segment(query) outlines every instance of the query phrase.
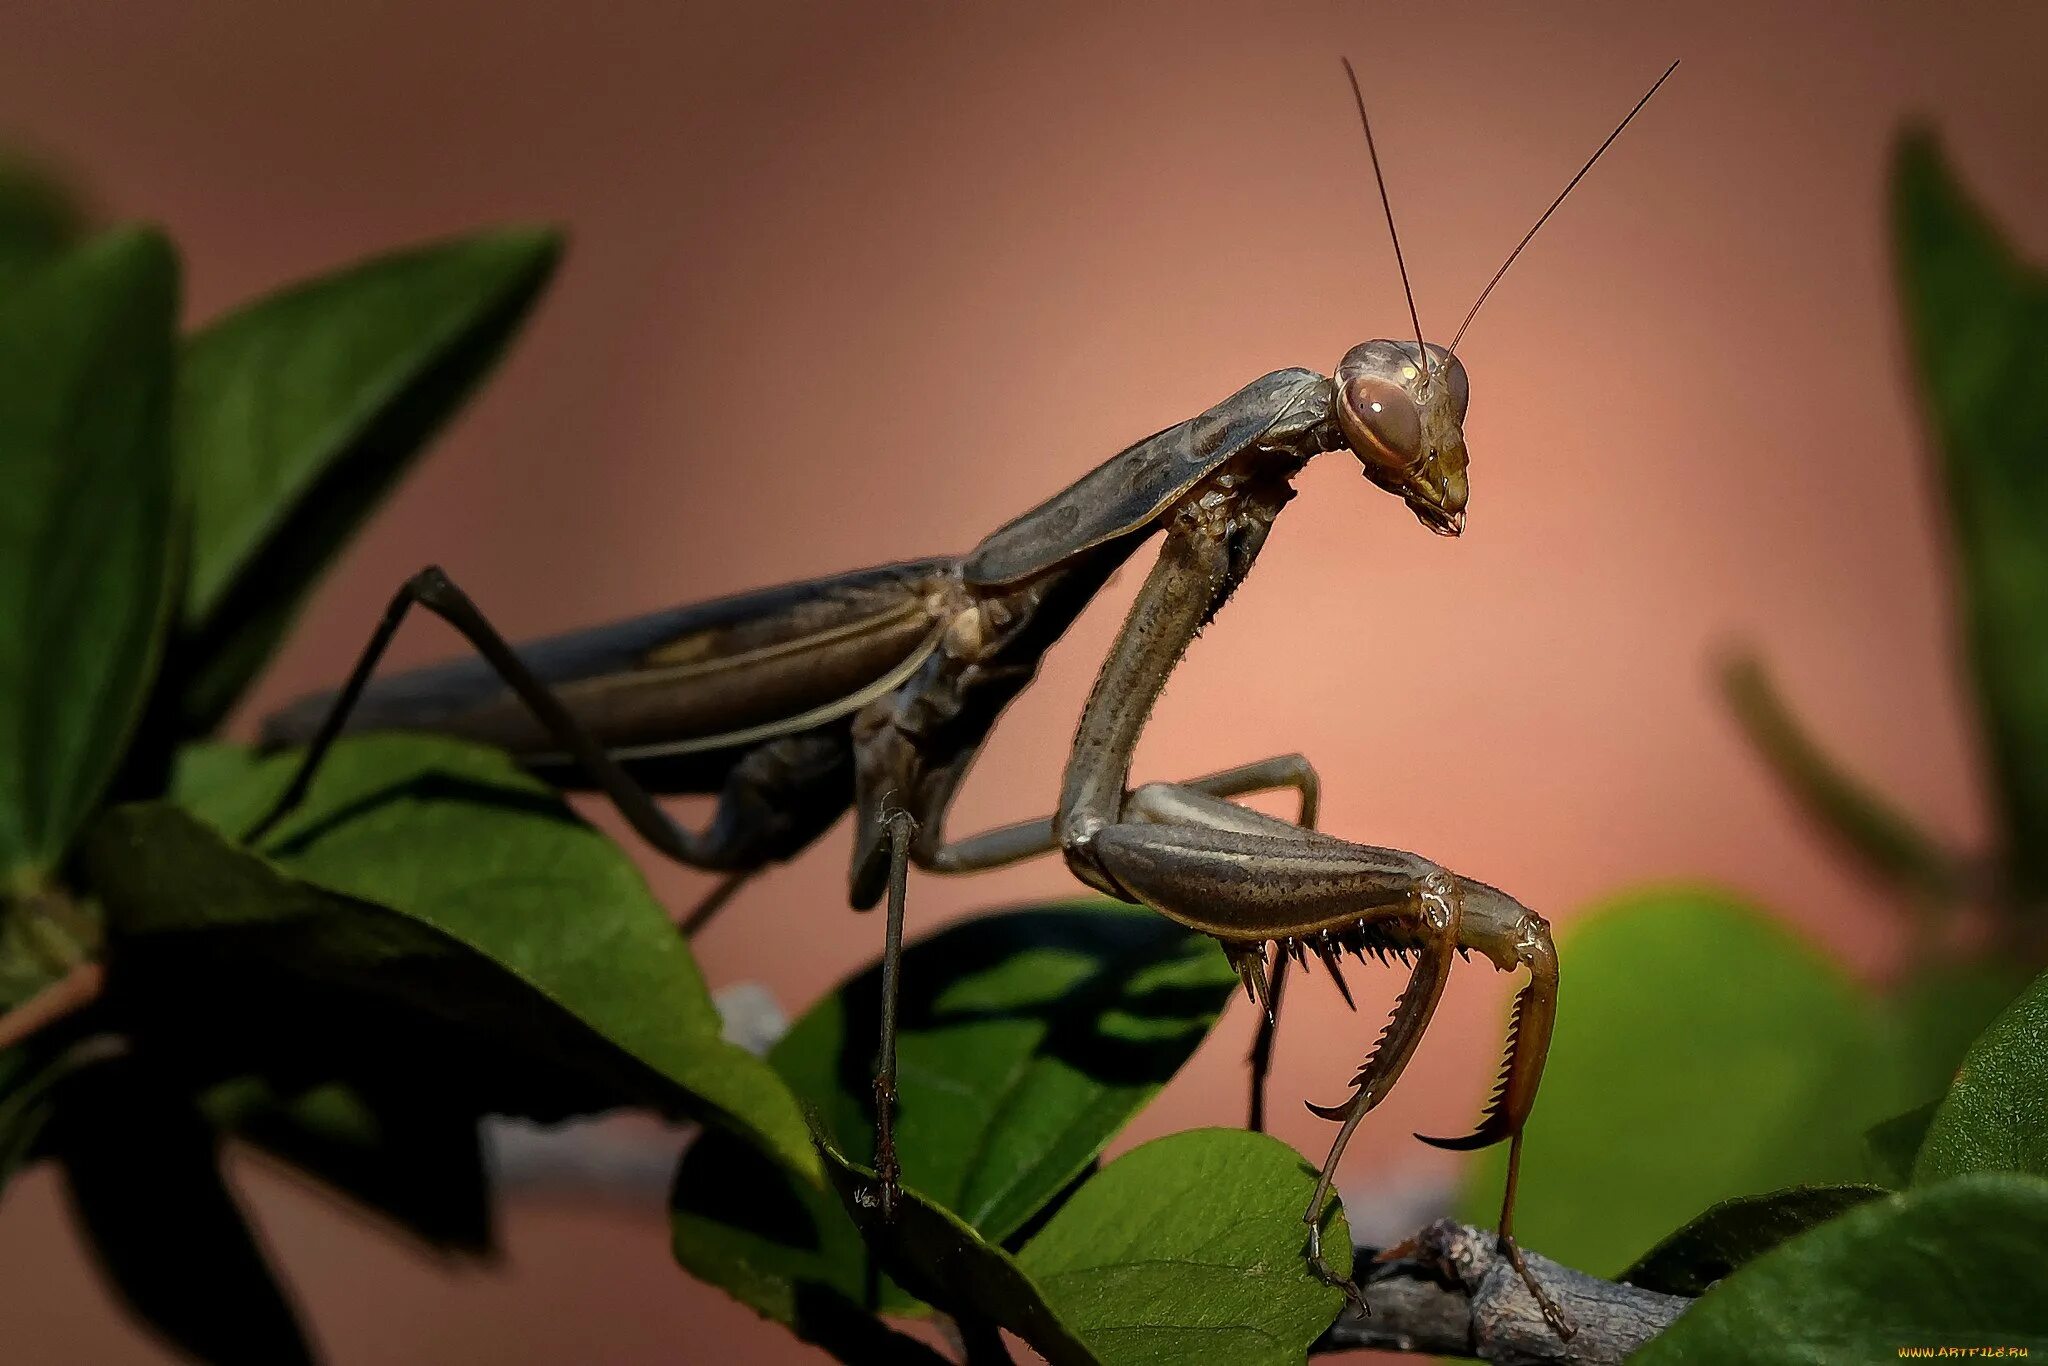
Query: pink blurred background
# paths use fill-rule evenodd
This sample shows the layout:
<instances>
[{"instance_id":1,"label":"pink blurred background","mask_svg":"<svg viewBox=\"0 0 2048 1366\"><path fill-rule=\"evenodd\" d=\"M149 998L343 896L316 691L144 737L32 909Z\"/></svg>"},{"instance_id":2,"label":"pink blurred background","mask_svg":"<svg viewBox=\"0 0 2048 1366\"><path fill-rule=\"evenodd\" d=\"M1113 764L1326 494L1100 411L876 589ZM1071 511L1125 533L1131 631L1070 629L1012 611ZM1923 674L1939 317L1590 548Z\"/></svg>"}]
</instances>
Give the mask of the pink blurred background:
<instances>
[{"instance_id":1,"label":"pink blurred background","mask_svg":"<svg viewBox=\"0 0 2048 1366\"><path fill-rule=\"evenodd\" d=\"M505 219L567 224L573 254L513 360L331 576L248 714L342 673L393 585L438 560L515 636L796 577L965 546L1123 445L1284 364L1329 368L1353 341L1404 332L1406 319L1337 54L1351 54L1368 88L1426 329L1444 337L1511 243L1669 60L1686 64L1515 269L1461 349L1472 377L1473 518L1461 543L1435 539L1338 456L1311 467L1251 581L1175 676L1140 755L1140 776L1177 777L1298 748L1320 764L1334 833L1411 848L1510 889L1557 920L1643 879L1710 878L1744 890L1873 978L1893 967L1901 945L1881 907L1807 836L1743 748L1712 687L1712 659L1733 640L1757 642L1827 739L1947 837L1974 840L1986 824L1953 646L1942 538L1895 323L1882 211L1889 138L1905 117L1931 116L1965 177L2034 256L2048 252L2046 9L1900 4L1039 6L358 3L331 7L96 3L0 6L0 124L84 173L110 216L160 219L186 250L190 319L377 249ZM513 1203L500 1267L444 1267L246 1162L243 1188L333 1362L812 1360L813 1355L671 1266L661 1212ZM748 890L699 942L712 981L764 980L793 1012L879 950L880 922L843 911L844 832ZM0 1320L33 1362L160 1362L167 1357L111 1308L39 1172L0 1202ZM1465 971L1403 1088L1351 1147L1348 1186L1440 1174L1449 1160L1407 1137L1469 1121L1491 1076L1507 979ZM1094 669L1138 577L1127 573L1078 626L998 733L958 812L959 830L1042 813ZM1394 986L1376 980L1356 1018L1326 985L1296 997L1274 1080L1279 1099L1340 1088ZM1251 1022L1240 1008L1120 1143L1241 1117L1239 1069ZM995 876L913 884L913 934L985 905L1073 889L1051 861ZM1283 1099L1279 1133L1319 1156L1327 1130ZM453 637L421 624L400 641L407 661L450 653ZM657 888L679 908L704 880L650 866Z\"/></svg>"}]
</instances>

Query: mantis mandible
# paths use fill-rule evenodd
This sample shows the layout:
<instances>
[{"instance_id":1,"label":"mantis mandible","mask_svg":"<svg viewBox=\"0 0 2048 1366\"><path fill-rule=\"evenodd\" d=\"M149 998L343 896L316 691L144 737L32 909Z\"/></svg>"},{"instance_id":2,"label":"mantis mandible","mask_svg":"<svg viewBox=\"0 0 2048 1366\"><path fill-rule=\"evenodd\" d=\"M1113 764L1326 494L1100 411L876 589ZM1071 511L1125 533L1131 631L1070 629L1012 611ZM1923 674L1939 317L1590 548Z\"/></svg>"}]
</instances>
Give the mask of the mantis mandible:
<instances>
[{"instance_id":1,"label":"mantis mandible","mask_svg":"<svg viewBox=\"0 0 2048 1366\"><path fill-rule=\"evenodd\" d=\"M876 1094L878 1201L890 1213L900 1172L893 1140L896 1006L908 869L964 874L1058 851L1081 882L1217 938L1264 1014L1253 1053L1253 1127L1261 1125L1263 1084L1287 965L1315 955L1337 979L1341 954L1397 956L1412 968L1389 1022L1340 1105L1309 1107L1340 1125L1306 1214L1308 1262L1328 1280L1317 1219L1345 1144L1406 1068L1440 1000L1454 955L1477 952L1501 970L1529 972L1515 1002L1500 1087L1471 1135L1424 1140L1453 1150L1512 1143L1498 1236L1556 1327L1569 1331L1512 1241L1522 1131L1534 1101L1556 1012L1557 960L1546 921L1503 892L1400 850L1355 844L1316 830L1320 779L1302 755L1277 756L1184 782L1128 785L1133 750L1167 679L1193 638L1245 578L1309 459L1348 448L1371 483L1402 500L1431 532L1459 536L1468 504L1467 375L1455 351L1473 317L1522 249L1672 72L1658 79L1514 248L1446 347L1423 341L1362 94L1346 61L1414 328L1414 340L1370 340L1347 351L1332 378L1301 368L1266 374L1207 411L1135 443L962 555L927 558L815 579L512 646L438 567L402 586L342 690L296 703L268 721L266 741L309 744L292 785L257 834L302 800L323 755L344 729L424 729L496 744L561 783L601 788L641 836L670 858L729 877L683 924L694 932L747 876L803 850L851 807L856 817L848 893L856 909L887 902ZM1084 706L1052 816L953 840L945 832L951 800L998 717L1112 573L1156 534L1162 545ZM414 604L445 618L481 656L369 683L379 657ZM715 793L717 810L700 830L682 827L656 804L655 793ZM1299 794L1297 821L1269 817L1230 799L1285 788Z\"/></svg>"}]
</instances>

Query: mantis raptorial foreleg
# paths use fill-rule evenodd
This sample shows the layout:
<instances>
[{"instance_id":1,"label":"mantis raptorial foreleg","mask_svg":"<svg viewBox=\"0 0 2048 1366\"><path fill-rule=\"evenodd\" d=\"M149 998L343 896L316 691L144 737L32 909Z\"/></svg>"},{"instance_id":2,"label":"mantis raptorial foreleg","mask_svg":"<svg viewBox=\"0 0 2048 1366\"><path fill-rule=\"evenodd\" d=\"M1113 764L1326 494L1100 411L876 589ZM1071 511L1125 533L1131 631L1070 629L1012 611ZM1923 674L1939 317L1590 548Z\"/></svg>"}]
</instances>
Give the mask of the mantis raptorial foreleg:
<instances>
[{"instance_id":1,"label":"mantis raptorial foreleg","mask_svg":"<svg viewBox=\"0 0 2048 1366\"><path fill-rule=\"evenodd\" d=\"M1247 1057L1250 1078L1247 1130L1258 1133L1266 1132L1266 1094L1277 1031L1277 1023L1283 1007L1283 998L1288 977L1289 961L1284 957L1276 960L1270 971L1267 1009L1260 1014L1253 1043Z\"/></svg>"},{"instance_id":2,"label":"mantis raptorial foreleg","mask_svg":"<svg viewBox=\"0 0 2048 1366\"><path fill-rule=\"evenodd\" d=\"M1342 952L1414 955L1415 968L1347 1103L1311 1110L1342 1125L1321 1171L1317 1191L1308 1211L1311 1259L1323 1274L1316 1218L1345 1147L1361 1119L1384 1099L1409 1062L1441 998L1455 950L1476 950L1503 968L1526 967L1530 978L1516 999L1502 1084L1477 1130L1466 1138L1425 1140L1454 1150L1482 1147L1504 1139L1513 1142L1499 1228L1500 1243L1554 1328L1568 1338L1572 1329L1527 1266L1511 1233L1521 1135L1534 1101L1555 1013L1557 961L1545 922L1493 887L1463 878L1405 851L1353 844L1167 784L1134 791L1124 821L1097 831L1091 842L1103 870L1141 902L1220 939L1252 983L1264 979L1265 943L1276 943L1275 964L1316 954L1336 977Z\"/></svg>"},{"instance_id":3,"label":"mantis raptorial foreleg","mask_svg":"<svg viewBox=\"0 0 2048 1366\"><path fill-rule=\"evenodd\" d=\"M1100 672L1068 763L1055 825L1070 866L1084 882L1137 901L1220 939L1270 1016L1275 993L1266 969L1265 944L1276 942L1282 955L1316 952L1336 977L1342 951L1416 954L1418 967L1349 1104L1327 1114L1343 1124L1324 1166L1309 1217L1311 1263L1326 1277L1316 1219L1349 1135L1398 1078L1435 1009L1453 949L1477 949L1503 968L1529 966L1532 976L1518 1003L1517 1021L1502 1093L1475 1135L1442 1145L1465 1148L1518 1137L1535 1093L1554 1013L1555 959L1545 922L1497 890L1464 880L1414 854L1341 841L1187 789L1154 784L1123 795L1133 750L1164 683L1195 634L1242 580L1284 499L1250 483L1233 499L1184 510L1168 528L1162 550ZM1568 1336L1562 1316L1527 1271L1511 1238L1513 1177L1504 1200L1500 1237L1555 1327Z\"/></svg>"},{"instance_id":4,"label":"mantis raptorial foreleg","mask_svg":"<svg viewBox=\"0 0 2048 1366\"><path fill-rule=\"evenodd\" d=\"M1320 1276L1342 1285L1321 1257L1319 1216L1339 1159L1358 1123L1388 1092L1413 1054L1439 999L1459 933L1458 901L1451 876L1431 863L1399 851L1353 845L1183 792L1153 789L1130 806L1139 819L1101 829L1093 841L1104 871L1153 909L1216 934L1251 973L1251 955L1263 962L1267 940L1278 942L1277 963L1291 953L1316 952L1335 974L1338 954L1378 949L1417 954L1416 972L1395 1010L1394 1019L1358 1076L1354 1096L1343 1108L1316 1112L1342 1121L1307 1212L1309 1261ZM1301 905L1300 929L1253 929L1268 916L1267 905Z\"/></svg>"}]
</instances>

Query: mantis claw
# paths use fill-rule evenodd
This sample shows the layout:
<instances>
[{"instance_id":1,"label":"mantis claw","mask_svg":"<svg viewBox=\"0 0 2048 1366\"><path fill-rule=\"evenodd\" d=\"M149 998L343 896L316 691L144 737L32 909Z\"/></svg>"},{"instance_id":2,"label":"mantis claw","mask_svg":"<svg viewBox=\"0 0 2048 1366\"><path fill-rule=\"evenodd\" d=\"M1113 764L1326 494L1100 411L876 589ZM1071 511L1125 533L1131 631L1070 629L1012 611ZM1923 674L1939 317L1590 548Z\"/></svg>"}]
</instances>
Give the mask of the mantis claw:
<instances>
[{"instance_id":1,"label":"mantis claw","mask_svg":"<svg viewBox=\"0 0 2048 1366\"><path fill-rule=\"evenodd\" d=\"M1310 1269L1322 1282L1343 1291L1347 1304L1363 1317L1370 1317L1371 1311L1362 1290L1353 1278L1339 1275L1332 1270L1323 1259L1321 1245L1321 1229L1311 1224L1308 1237L1307 1262Z\"/></svg>"},{"instance_id":2,"label":"mantis claw","mask_svg":"<svg viewBox=\"0 0 2048 1366\"><path fill-rule=\"evenodd\" d=\"M1332 1106L1325 1106L1310 1102L1304 1102L1305 1108L1319 1118L1334 1122L1341 1122L1346 1118L1351 1102L1348 1098L1344 1103Z\"/></svg>"},{"instance_id":3,"label":"mantis claw","mask_svg":"<svg viewBox=\"0 0 2048 1366\"><path fill-rule=\"evenodd\" d=\"M1512 1235L1502 1234L1499 1239L1500 1250L1514 1268L1535 1301L1545 1321L1561 1341L1569 1341L1575 1336L1577 1328L1537 1279Z\"/></svg>"}]
</instances>

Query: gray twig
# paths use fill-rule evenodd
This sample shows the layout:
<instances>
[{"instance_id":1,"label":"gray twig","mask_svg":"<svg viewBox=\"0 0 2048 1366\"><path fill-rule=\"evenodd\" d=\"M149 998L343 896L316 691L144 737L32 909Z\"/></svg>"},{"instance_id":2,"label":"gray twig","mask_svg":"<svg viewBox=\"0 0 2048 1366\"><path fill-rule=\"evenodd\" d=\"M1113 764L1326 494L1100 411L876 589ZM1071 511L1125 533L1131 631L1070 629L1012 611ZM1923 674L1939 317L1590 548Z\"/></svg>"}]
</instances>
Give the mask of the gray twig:
<instances>
[{"instance_id":1,"label":"gray twig","mask_svg":"<svg viewBox=\"0 0 2048 1366\"><path fill-rule=\"evenodd\" d=\"M1618 1362L1669 1325L1693 1301L1590 1276L1524 1250L1529 1266L1577 1329L1569 1340L1559 1340L1491 1231L1441 1219L1392 1250L1357 1248L1357 1264L1371 1314L1348 1308L1312 1348L1315 1353L1371 1348L1478 1358L1502 1366L1600 1366Z\"/></svg>"}]
</instances>

